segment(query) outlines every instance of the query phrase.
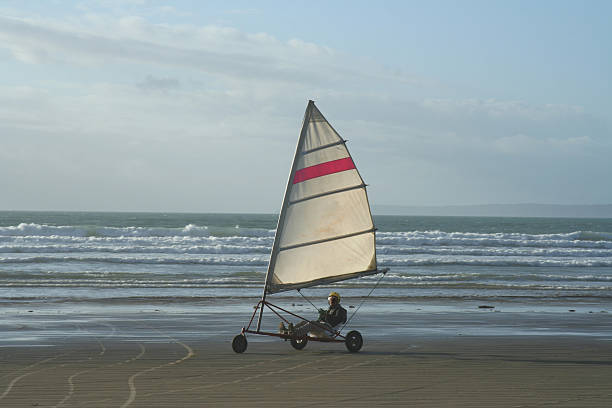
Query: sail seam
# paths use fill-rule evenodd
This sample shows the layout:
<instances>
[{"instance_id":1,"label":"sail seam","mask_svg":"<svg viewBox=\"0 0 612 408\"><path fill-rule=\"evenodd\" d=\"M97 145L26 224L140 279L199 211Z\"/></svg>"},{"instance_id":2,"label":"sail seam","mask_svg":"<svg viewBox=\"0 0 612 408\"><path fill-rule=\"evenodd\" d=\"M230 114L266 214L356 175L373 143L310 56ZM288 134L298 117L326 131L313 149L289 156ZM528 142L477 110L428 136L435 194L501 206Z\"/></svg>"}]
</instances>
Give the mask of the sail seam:
<instances>
[{"instance_id":1,"label":"sail seam","mask_svg":"<svg viewBox=\"0 0 612 408\"><path fill-rule=\"evenodd\" d=\"M307 197L299 199L292 201L289 202L289 205L291 205L318 198L326 196L344 192L362 188L365 188L366 186L363 182L362 184L350 187L335 190L322 193Z\"/></svg>"},{"instance_id":2,"label":"sail seam","mask_svg":"<svg viewBox=\"0 0 612 408\"><path fill-rule=\"evenodd\" d=\"M279 252L281 251L293 249L301 247L313 245L328 242L356 236L374 232L377 230L374 227L373 228L366 230L348 234L319 240L307 242L279 248Z\"/></svg>"},{"instance_id":3,"label":"sail seam","mask_svg":"<svg viewBox=\"0 0 612 408\"><path fill-rule=\"evenodd\" d=\"M371 275L385 271L385 269L381 270L376 268L356 272L330 277L315 279L311 281L295 283L272 283L269 288L269 293L276 293L289 290L310 287L317 285L337 282L353 278Z\"/></svg>"},{"instance_id":4,"label":"sail seam","mask_svg":"<svg viewBox=\"0 0 612 408\"><path fill-rule=\"evenodd\" d=\"M343 144L347 143L346 142L346 140L341 140L336 142L321 146L307 150L304 151L300 154L304 155L321 150L331 147Z\"/></svg>"}]
</instances>

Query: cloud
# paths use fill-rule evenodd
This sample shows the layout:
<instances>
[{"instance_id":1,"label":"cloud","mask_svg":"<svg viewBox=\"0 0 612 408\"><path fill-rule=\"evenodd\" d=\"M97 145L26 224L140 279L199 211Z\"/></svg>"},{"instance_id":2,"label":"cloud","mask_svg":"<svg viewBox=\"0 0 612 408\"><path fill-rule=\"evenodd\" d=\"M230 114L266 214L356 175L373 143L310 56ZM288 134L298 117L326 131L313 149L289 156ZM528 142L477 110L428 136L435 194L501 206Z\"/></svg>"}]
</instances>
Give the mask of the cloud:
<instances>
[{"instance_id":1,"label":"cloud","mask_svg":"<svg viewBox=\"0 0 612 408\"><path fill-rule=\"evenodd\" d=\"M255 15L260 14L258 10L253 8L249 8L247 9L231 9L227 11L228 14L245 15Z\"/></svg>"},{"instance_id":2,"label":"cloud","mask_svg":"<svg viewBox=\"0 0 612 408\"><path fill-rule=\"evenodd\" d=\"M446 204L492 202L517 202L521 196L533 201L560 202L550 198L562 195L565 187L582 173L604 186L609 173L610 129L579 106L558 104L536 104L521 100L479 99L444 88L438 81L386 69L372 62L297 37L284 42L268 33L246 33L231 27L152 23L143 17L91 14L62 20L0 17L0 47L9 50L17 62L8 63L44 68L45 78L29 78L21 84L0 86L0 132L3 136L3 147L0 151L0 189L21 209L25 191L44 191L58 210L66 203L79 202L85 210L104 202L104 209L220 211L276 211L306 101L313 98L343 137L349 139L349 146L362 171L383 204Z\"/></svg>"},{"instance_id":3,"label":"cloud","mask_svg":"<svg viewBox=\"0 0 612 408\"><path fill-rule=\"evenodd\" d=\"M553 155L558 157L561 154L569 156L583 156L586 150L596 148L598 145L588 136L566 136L562 138L549 138L543 139L523 134L517 134L499 137L493 141L493 150L505 154L517 155L524 158L528 156L540 156L544 155L549 156Z\"/></svg>"},{"instance_id":4,"label":"cloud","mask_svg":"<svg viewBox=\"0 0 612 408\"><path fill-rule=\"evenodd\" d=\"M162 91L175 90L180 87L180 82L178 79L168 78L156 78L150 75L148 75L145 80L138 84L138 87L144 90Z\"/></svg>"},{"instance_id":5,"label":"cloud","mask_svg":"<svg viewBox=\"0 0 612 408\"><path fill-rule=\"evenodd\" d=\"M428 135L434 144L454 146L451 151L491 155L525 155L531 157L558 155L565 157L580 157L600 149L609 149L608 135L611 131L603 122L588 114L582 107L574 105L550 104L539 105L520 101L465 99L433 99L427 98L408 108L417 114L425 128L420 131Z\"/></svg>"},{"instance_id":6,"label":"cloud","mask_svg":"<svg viewBox=\"0 0 612 408\"><path fill-rule=\"evenodd\" d=\"M553 104L535 105L529 104L523 101L503 101L492 99L483 100L475 99L454 100L448 99L437 99L427 98L421 103L425 108L449 114L460 115L480 115L484 114L491 117L500 118L525 118L533 120L544 120L567 115L580 115L584 113L584 109L582 106Z\"/></svg>"},{"instance_id":7,"label":"cloud","mask_svg":"<svg viewBox=\"0 0 612 408\"><path fill-rule=\"evenodd\" d=\"M172 79L149 76L141 83L147 86L110 84L76 85L65 84L61 90L46 91L31 87L0 87L0 133L3 139L0 154L0 190L5 193L2 205L6 208L30 208L24 200L31 200L32 190L46 197L42 201L57 209L82 203L81 209L181 209L185 211L226 210L240 211L246 197L260 197L259 203L253 203L252 211L273 211L280 199L281 189L286 180L285 169L295 142L293 135L298 132L300 106L279 107L275 115L266 114L268 106L255 103L247 96L226 91L205 89L195 90L186 83L185 87L175 87Z\"/></svg>"},{"instance_id":8,"label":"cloud","mask_svg":"<svg viewBox=\"0 0 612 408\"><path fill-rule=\"evenodd\" d=\"M62 62L89 65L102 65L110 62L152 64L190 69L237 80L252 79L298 82L313 80L321 82L333 80L333 71L326 68L327 59L331 54L328 49L294 39L285 44L266 34L246 35L234 29L213 26L201 28L182 26L177 27L150 24L137 17L126 17L111 23L99 17L90 17L94 25L87 29L77 26L52 24L12 18L0 17L0 45L10 50L17 60L28 63ZM309 64L299 64L308 58ZM322 70L312 69L318 65Z\"/></svg>"}]
</instances>

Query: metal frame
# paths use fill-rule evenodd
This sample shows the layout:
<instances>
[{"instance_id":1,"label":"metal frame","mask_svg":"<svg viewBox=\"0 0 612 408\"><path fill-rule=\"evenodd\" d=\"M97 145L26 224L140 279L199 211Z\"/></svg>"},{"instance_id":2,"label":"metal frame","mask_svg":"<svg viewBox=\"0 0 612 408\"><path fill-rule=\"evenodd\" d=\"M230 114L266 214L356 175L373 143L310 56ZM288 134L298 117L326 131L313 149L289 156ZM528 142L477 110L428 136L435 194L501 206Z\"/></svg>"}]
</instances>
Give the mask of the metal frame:
<instances>
[{"instance_id":1,"label":"metal frame","mask_svg":"<svg viewBox=\"0 0 612 408\"><path fill-rule=\"evenodd\" d=\"M290 340L294 339L299 340L307 338L310 341L345 343L346 337L344 336L338 331L331 330L326 326L317 324L317 322L314 322L305 318L262 299L257 304L248 325L241 330L241 334L249 333L250 334L263 335L282 338L286 340ZM314 324L318 326L322 329L330 333L331 337L314 337L307 334L298 338L289 334L261 331L261 320L258 321L257 328L256 330L251 330L251 326L254 322L257 312L261 307L260 318L265 306L278 316L282 320L287 323L290 323L286 318L277 311L278 310L300 319Z\"/></svg>"},{"instance_id":2,"label":"metal frame","mask_svg":"<svg viewBox=\"0 0 612 408\"><path fill-rule=\"evenodd\" d=\"M298 161L298 155L304 142L305 137L315 101L309 100L304 116L300 133L290 173L288 179L277 225L276 233L268 265L261 303L266 304L266 297L269 287L270 271L274 268L279 250L279 241L277 238L280 234L284 221L287 207L289 206L289 198L287 193L289 192L292 181L295 174ZM257 332L260 332L262 318L264 308L262 305L257 325Z\"/></svg>"}]
</instances>

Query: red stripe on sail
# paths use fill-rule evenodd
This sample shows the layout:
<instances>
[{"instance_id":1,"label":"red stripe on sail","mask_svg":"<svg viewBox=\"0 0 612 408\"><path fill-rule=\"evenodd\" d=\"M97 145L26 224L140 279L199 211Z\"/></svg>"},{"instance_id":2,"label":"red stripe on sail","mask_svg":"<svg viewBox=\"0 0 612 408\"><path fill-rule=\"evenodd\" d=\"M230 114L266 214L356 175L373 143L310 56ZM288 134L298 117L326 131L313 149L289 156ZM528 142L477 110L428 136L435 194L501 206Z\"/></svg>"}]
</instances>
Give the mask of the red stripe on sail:
<instances>
[{"instance_id":1,"label":"red stripe on sail","mask_svg":"<svg viewBox=\"0 0 612 408\"><path fill-rule=\"evenodd\" d=\"M350 156L345 158L339 159L304 168L296 171L293 182L295 184L314 178L323 176L348 170L355 169L354 163Z\"/></svg>"}]
</instances>

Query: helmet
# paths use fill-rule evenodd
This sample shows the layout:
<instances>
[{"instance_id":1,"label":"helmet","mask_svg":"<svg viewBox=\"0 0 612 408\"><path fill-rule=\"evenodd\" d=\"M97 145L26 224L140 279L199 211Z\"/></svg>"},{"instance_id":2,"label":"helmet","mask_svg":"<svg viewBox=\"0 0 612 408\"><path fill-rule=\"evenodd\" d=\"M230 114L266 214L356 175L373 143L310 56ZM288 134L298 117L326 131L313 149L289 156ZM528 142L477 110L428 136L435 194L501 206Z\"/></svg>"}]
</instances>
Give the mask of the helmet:
<instances>
[{"instance_id":1,"label":"helmet","mask_svg":"<svg viewBox=\"0 0 612 408\"><path fill-rule=\"evenodd\" d=\"M331 292L328 296L329 297L336 297L339 302L340 300L340 295L336 292L335 291Z\"/></svg>"}]
</instances>

